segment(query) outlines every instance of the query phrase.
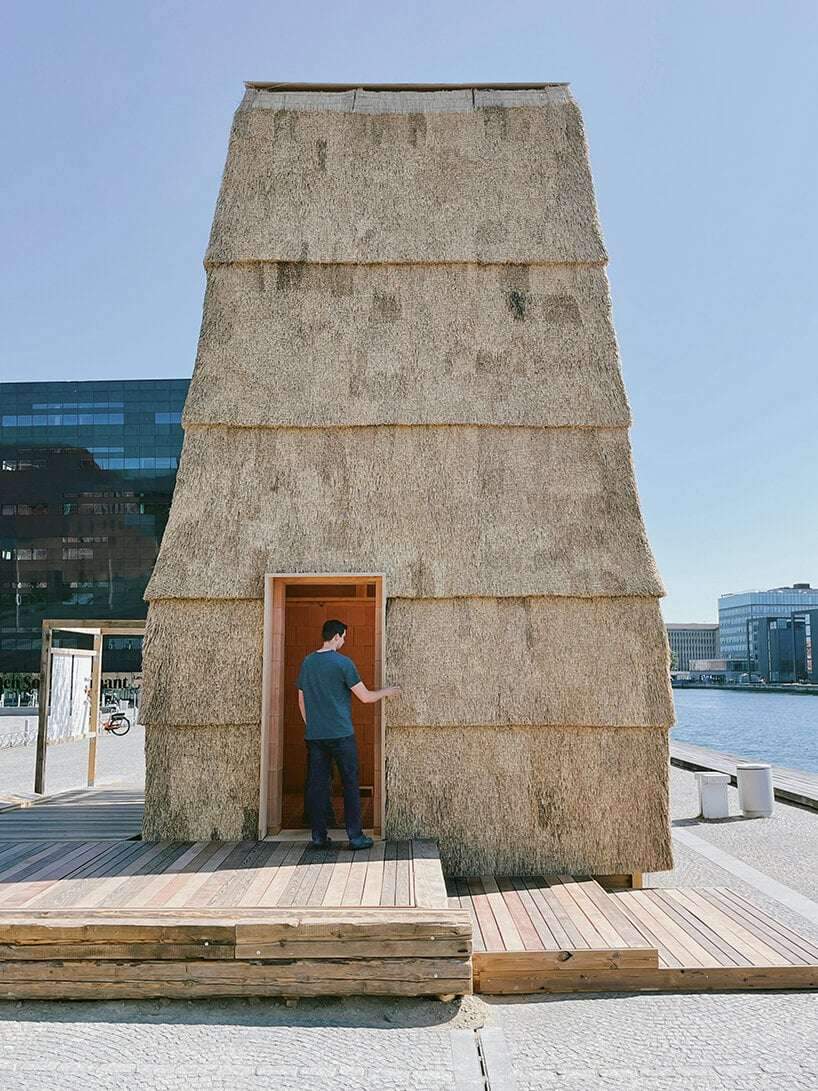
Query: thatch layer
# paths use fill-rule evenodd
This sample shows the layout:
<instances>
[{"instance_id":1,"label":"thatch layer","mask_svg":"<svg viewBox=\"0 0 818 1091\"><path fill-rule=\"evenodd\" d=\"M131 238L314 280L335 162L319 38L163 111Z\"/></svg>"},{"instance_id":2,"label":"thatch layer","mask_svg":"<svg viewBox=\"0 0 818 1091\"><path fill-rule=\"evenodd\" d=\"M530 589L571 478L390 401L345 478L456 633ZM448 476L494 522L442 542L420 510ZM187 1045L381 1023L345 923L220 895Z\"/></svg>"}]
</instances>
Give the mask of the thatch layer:
<instances>
[{"instance_id":1,"label":"thatch layer","mask_svg":"<svg viewBox=\"0 0 818 1091\"><path fill-rule=\"evenodd\" d=\"M389 680L403 686L401 698L386 703L386 723L391 726L440 725L576 725L629 726L673 723L666 634L657 603L651 599L514 599L394 600L388 604L386 659ZM171 724L226 724L257 718L261 704L261 651L263 622L261 602L155 600L150 606L144 655L145 689L141 713L147 722Z\"/></svg>"},{"instance_id":2,"label":"thatch layer","mask_svg":"<svg viewBox=\"0 0 818 1091\"><path fill-rule=\"evenodd\" d=\"M321 430L219 428L188 429L169 520L146 598L261 598L264 572L385 572L389 597L662 595L663 591L642 523L626 430L428 427Z\"/></svg>"},{"instance_id":3,"label":"thatch layer","mask_svg":"<svg viewBox=\"0 0 818 1091\"><path fill-rule=\"evenodd\" d=\"M260 759L260 724L199 727L160 726L148 723L145 728L146 786L143 838L147 840L228 840L255 839L258 835Z\"/></svg>"},{"instance_id":4,"label":"thatch layer","mask_svg":"<svg viewBox=\"0 0 818 1091\"><path fill-rule=\"evenodd\" d=\"M606 274L602 268L499 266L343 266L278 263L210 268L196 367L185 407L185 423L304 426L390 424L503 424L545 426L628 425L630 417L620 373Z\"/></svg>"},{"instance_id":5,"label":"thatch layer","mask_svg":"<svg viewBox=\"0 0 818 1091\"><path fill-rule=\"evenodd\" d=\"M385 835L390 838L428 837L438 839L445 872L458 875L563 873L603 874L666 870L673 867L668 812L668 746L665 728L463 728L389 728L386 737L387 800Z\"/></svg>"},{"instance_id":6,"label":"thatch layer","mask_svg":"<svg viewBox=\"0 0 818 1091\"><path fill-rule=\"evenodd\" d=\"M397 600L388 604L386 662L390 682L402 685L401 698L386 702L387 725L580 725L625 726L672 725L674 718L666 634L657 602L652 599L513 599Z\"/></svg>"},{"instance_id":7,"label":"thatch layer","mask_svg":"<svg viewBox=\"0 0 818 1091\"><path fill-rule=\"evenodd\" d=\"M565 89L556 94L544 93L536 104L509 105L513 92L476 99L453 91L455 109L427 109L403 99L399 113L394 93L376 92L362 96L362 110L354 109L355 93L335 96L325 109L317 109L314 93L301 100L298 92L266 100L270 92L250 91L236 114L207 256L207 263L256 260L310 262L508 262L512 263L603 262L606 257L598 223L581 114Z\"/></svg>"},{"instance_id":8,"label":"thatch layer","mask_svg":"<svg viewBox=\"0 0 818 1091\"><path fill-rule=\"evenodd\" d=\"M234 724L254 721L260 717L263 631L263 604L254 600L226 601L159 601L150 604L143 648L144 683L141 712L144 722L155 724Z\"/></svg>"}]
</instances>

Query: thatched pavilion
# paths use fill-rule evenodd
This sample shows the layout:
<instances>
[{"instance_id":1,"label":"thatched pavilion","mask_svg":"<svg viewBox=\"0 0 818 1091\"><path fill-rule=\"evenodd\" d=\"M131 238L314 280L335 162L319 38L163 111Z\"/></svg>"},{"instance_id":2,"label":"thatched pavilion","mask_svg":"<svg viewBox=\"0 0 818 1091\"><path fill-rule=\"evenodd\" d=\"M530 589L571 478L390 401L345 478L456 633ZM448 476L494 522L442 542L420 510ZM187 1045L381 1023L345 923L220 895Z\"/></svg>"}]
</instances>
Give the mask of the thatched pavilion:
<instances>
[{"instance_id":1,"label":"thatched pavilion","mask_svg":"<svg viewBox=\"0 0 818 1091\"><path fill-rule=\"evenodd\" d=\"M435 837L449 871L620 873L671 867L667 798L667 735L672 719L666 639L657 601L663 592L644 530L631 461L629 426L582 117L566 86L400 88L249 85L235 118L206 261L207 285L198 355L184 417L185 443L171 514L152 581L144 666L147 767L146 837L247 839L301 823L298 800L303 771L303 745L294 704L293 663L317 642L320 618L337 615L351 624L349 652L369 685L400 683L403 696L358 726L371 825L389 837Z\"/></svg>"}]
</instances>

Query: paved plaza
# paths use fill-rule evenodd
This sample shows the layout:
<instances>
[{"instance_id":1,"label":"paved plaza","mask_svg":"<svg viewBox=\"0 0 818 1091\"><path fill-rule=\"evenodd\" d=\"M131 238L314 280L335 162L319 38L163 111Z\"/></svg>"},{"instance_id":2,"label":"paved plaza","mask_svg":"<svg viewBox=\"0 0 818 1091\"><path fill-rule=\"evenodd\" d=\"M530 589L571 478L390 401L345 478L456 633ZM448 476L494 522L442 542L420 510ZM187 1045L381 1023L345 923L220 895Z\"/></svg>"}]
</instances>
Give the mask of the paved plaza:
<instances>
[{"instance_id":1,"label":"paved plaza","mask_svg":"<svg viewBox=\"0 0 818 1091\"><path fill-rule=\"evenodd\" d=\"M676 1091L811 1089L818 1087L818 995L796 993L588 995L557 997L472 997L460 1004L410 999L304 1000L292 1008L277 1000L70 1002L0 1002L0 1086L32 1091L136 1087L166 1091L202 1089L259 1089L467 1091L641 1089ZM791 895L818 900L818 813L778 803L772 819L748 821L738 814L736 794L731 788L731 820L710 824L698 822L694 774L672 770L674 829L692 833L698 842L727 853L722 862L748 865L768 881L763 889L714 863L689 843L675 845L676 871L647 878L652 885L730 885L803 934L818 936L818 922L792 910ZM121 739L103 740L100 766L107 781L138 774L142 730Z\"/></svg>"}]
</instances>

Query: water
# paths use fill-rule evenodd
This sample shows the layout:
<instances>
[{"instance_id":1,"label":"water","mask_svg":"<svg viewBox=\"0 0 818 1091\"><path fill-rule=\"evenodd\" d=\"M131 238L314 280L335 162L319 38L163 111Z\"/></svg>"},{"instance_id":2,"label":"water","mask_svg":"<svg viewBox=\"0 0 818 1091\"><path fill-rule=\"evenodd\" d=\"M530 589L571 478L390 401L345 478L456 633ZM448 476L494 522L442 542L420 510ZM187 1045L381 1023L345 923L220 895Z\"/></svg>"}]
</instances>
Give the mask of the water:
<instances>
[{"instance_id":1,"label":"water","mask_svg":"<svg viewBox=\"0 0 818 1091\"><path fill-rule=\"evenodd\" d=\"M677 689L673 691L678 722L671 733L671 741L688 742L778 765L818 772L818 696L713 689Z\"/></svg>"}]
</instances>

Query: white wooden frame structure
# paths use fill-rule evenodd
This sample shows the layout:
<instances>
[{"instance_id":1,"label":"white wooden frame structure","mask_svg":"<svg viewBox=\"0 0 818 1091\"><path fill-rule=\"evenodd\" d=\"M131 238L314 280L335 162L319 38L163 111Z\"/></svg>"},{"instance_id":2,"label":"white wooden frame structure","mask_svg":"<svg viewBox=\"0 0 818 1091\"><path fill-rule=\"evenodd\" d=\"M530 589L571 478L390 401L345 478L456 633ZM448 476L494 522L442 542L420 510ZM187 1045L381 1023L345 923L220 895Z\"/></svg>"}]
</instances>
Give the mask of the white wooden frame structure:
<instances>
[{"instance_id":1,"label":"white wooden frame structure","mask_svg":"<svg viewBox=\"0 0 818 1091\"><path fill-rule=\"evenodd\" d=\"M93 636L93 650L71 650L69 654L90 655L92 659L87 786L92 788L95 784L99 709L102 673L102 649L104 636L144 636L145 621L131 619L119 620L44 619L42 623L42 632L38 708L38 734L34 784L33 791L38 794L45 793L45 785L48 733L48 721L51 681L51 663L53 655L69 651L53 647L54 632L70 632Z\"/></svg>"}]
</instances>

